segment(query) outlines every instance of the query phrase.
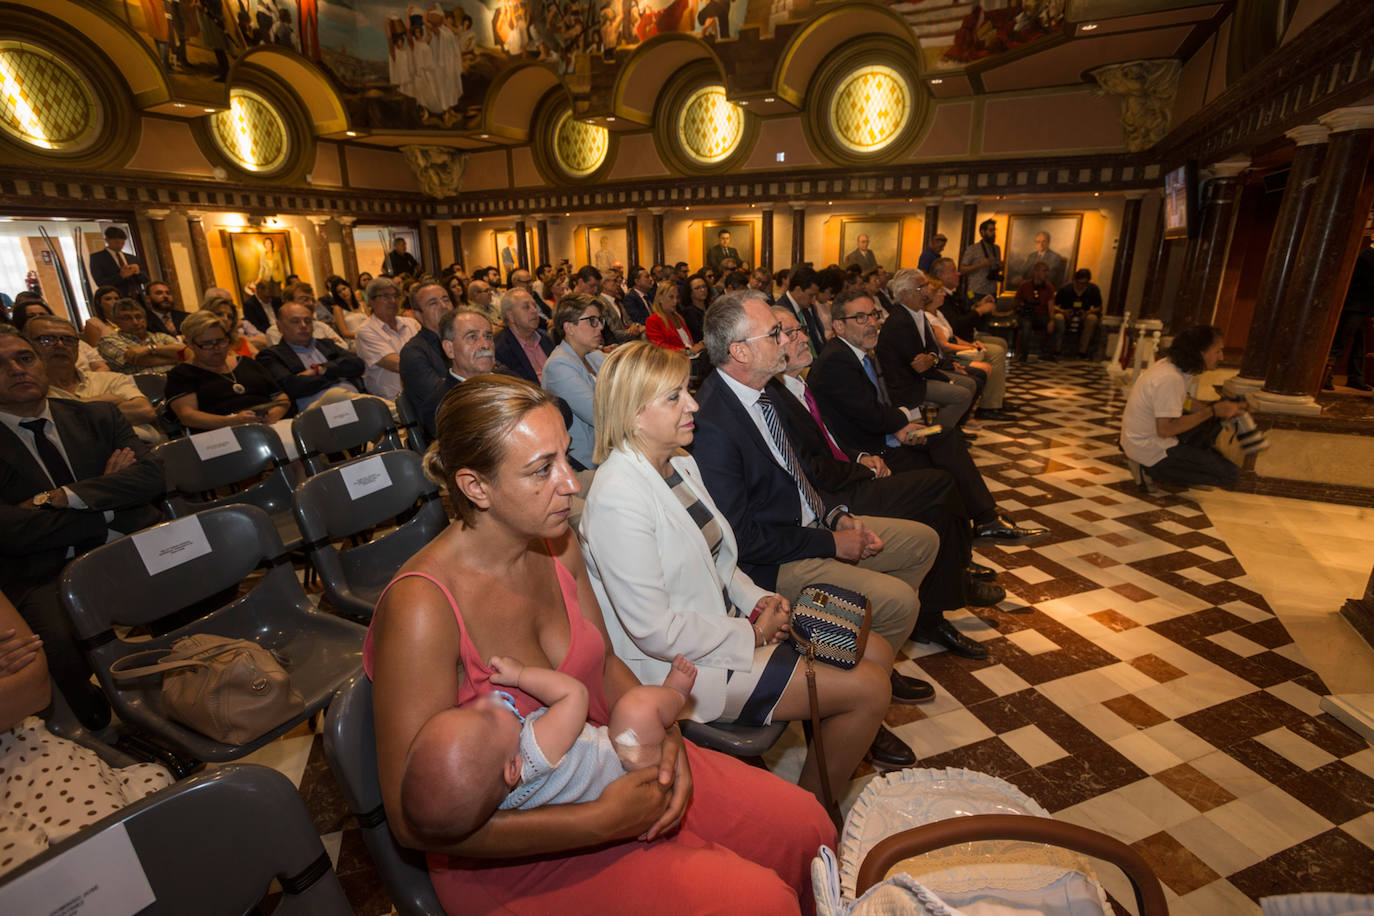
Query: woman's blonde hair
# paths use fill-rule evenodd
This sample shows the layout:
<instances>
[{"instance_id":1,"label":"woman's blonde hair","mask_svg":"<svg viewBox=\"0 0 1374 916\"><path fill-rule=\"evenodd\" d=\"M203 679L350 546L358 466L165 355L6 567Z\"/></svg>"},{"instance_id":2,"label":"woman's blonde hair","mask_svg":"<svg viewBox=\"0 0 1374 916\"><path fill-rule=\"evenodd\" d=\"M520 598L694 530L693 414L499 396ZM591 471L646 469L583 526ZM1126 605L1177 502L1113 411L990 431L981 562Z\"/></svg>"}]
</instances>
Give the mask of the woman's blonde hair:
<instances>
[{"instance_id":1,"label":"woman's blonde hair","mask_svg":"<svg viewBox=\"0 0 1374 916\"><path fill-rule=\"evenodd\" d=\"M646 341L635 341L620 346L607 357L598 372L594 395L595 461L599 464L607 460L613 450L627 448L639 453L641 444L637 425L637 417L642 410L663 393L678 387L689 378L691 362L684 352L662 348Z\"/></svg>"},{"instance_id":2,"label":"woman's blonde hair","mask_svg":"<svg viewBox=\"0 0 1374 916\"><path fill-rule=\"evenodd\" d=\"M483 374L472 377L454 388L444 398L437 414L436 437L424 456L424 472L436 485L447 489L453 509L463 524L473 526L479 510L453 484L454 476L459 469L467 469L489 479L495 478L506 453L506 441L516 426L533 410L554 404L554 398L539 387L520 378L493 374Z\"/></svg>"},{"instance_id":3,"label":"woman's blonde hair","mask_svg":"<svg viewBox=\"0 0 1374 916\"><path fill-rule=\"evenodd\" d=\"M657 315L671 327L685 326L681 313L681 294L676 284L668 281L661 281L657 285L651 307L653 313ZM662 304L669 291L677 292L679 296L678 308L672 316L666 311Z\"/></svg>"},{"instance_id":4,"label":"woman's blonde hair","mask_svg":"<svg viewBox=\"0 0 1374 916\"><path fill-rule=\"evenodd\" d=\"M210 309L202 309L188 315L183 321L180 328L180 334L187 344L195 344L200 337L213 326L223 330L232 343L233 332L225 326L223 318Z\"/></svg>"}]
</instances>

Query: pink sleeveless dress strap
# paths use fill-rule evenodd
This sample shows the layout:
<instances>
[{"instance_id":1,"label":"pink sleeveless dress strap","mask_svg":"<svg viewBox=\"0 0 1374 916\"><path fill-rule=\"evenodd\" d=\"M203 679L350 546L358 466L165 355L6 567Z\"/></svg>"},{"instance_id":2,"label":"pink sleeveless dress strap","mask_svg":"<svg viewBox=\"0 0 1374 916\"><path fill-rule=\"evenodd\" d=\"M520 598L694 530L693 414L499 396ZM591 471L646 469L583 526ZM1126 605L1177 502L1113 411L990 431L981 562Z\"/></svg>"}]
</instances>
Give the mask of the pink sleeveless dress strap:
<instances>
[{"instance_id":1,"label":"pink sleeveless dress strap","mask_svg":"<svg viewBox=\"0 0 1374 916\"><path fill-rule=\"evenodd\" d=\"M553 558L562 598L569 625L570 639L568 651L556 669L581 681L589 690L589 722L598 726L608 724L609 710L604 690L605 645L599 630L581 615L575 578L557 559ZM443 593L452 610L460 632L460 655L465 674L460 685L456 705L461 706L494 689L490 683L491 671L469 637L461 612L453 595L442 582L423 572L408 572L395 577L379 599L379 605L391 587L404 578L421 578L431 583ZM541 707L541 703L515 688L501 688L513 696L518 709L526 715ZM370 626L363 649L364 670L371 678L373 657L373 631Z\"/></svg>"}]
</instances>

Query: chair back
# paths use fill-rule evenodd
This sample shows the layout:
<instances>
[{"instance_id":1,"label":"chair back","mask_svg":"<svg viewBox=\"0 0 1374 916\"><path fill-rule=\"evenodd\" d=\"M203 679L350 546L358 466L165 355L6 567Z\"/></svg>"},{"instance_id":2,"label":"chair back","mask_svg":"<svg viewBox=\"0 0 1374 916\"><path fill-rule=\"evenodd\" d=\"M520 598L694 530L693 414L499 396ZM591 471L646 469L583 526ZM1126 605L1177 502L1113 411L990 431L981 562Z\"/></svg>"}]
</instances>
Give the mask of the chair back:
<instances>
[{"instance_id":1,"label":"chair back","mask_svg":"<svg viewBox=\"0 0 1374 916\"><path fill-rule=\"evenodd\" d=\"M273 521L260 509L246 505L221 506L158 525L94 549L68 564L58 586L76 635L106 697L123 722L161 738L201 760L230 760L265 744L327 704L335 689L358 669L365 630L356 624L316 611L289 562ZM245 745L226 745L166 718L158 676L116 681L109 666L137 651L169 649L178 638L198 633L253 640L278 655L305 701L305 710ZM121 638L114 628L145 625L157 635L136 641ZM241 583L260 566L267 571L249 592L239 595Z\"/></svg>"},{"instance_id":2,"label":"chair back","mask_svg":"<svg viewBox=\"0 0 1374 916\"><path fill-rule=\"evenodd\" d=\"M379 595L401 566L448 525L448 518L437 487L424 476L421 459L413 452L404 450L382 452L331 467L307 480L295 491L293 505L295 517L306 544L306 550L335 609L358 619L369 619ZM398 517L402 521L395 527L354 546L341 548L334 542L350 538Z\"/></svg>"},{"instance_id":3,"label":"chair back","mask_svg":"<svg viewBox=\"0 0 1374 916\"><path fill-rule=\"evenodd\" d=\"M275 431L266 425L251 424L226 428L236 447L223 446L226 429L199 433L158 446L154 454L163 464L168 490L166 507L170 515L176 518L207 507L235 504L255 505L270 514L289 510L292 482L287 473L288 458ZM220 488L235 485L265 473L265 479L229 496L216 498L207 495ZM213 453L208 457L202 457L202 450Z\"/></svg>"},{"instance_id":4,"label":"chair back","mask_svg":"<svg viewBox=\"0 0 1374 916\"><path fill-rule=\"evenodd\" d=\"M188 913L242 913L254 910L276 879L284 892L276 914L347 915L352 910L301 796L287 777L269 767L241 764L219 768L166 788L107 817L50 848L6 877L0 899L36 888L51 888L55 897L82 891L61 878L98 844L101 855L127 842L136 859L122 875L128 887L145 878L149 895L140 916L181 916Z\"/></svg>"},{"instance_id":5,"label":"chair back","mask_svg":"<svg viewBox=\"0 0 1374 916\"><path fill-rule=\"evenodd\" d=\"M402 390L395 402L400 422L400 427L405 431L407 446L423 456L429 444L429 440L419 419L420 414L411 397L406 391Z\"/></svg>"},{"instance_id":6,"label":"chair back","mask_svg":"<svg viewBox=\"0 0 1374 916\"><path fill-rule=\"evenodd\" d=\"M299 454L309 473L314 474L329 466L328 455L402 448L400 436L387 403L378 397L361 396L304 410L292 422L292 432Z\"/></svg>"},{"instance_id":7,"label":"chair back","mask_svg":"<svg viewBox=\"0 0 1374 916\"><path fill-rule=\"evenodd\" d=\"M160 407L165 399L166 387L166 375L162 373L140 373L132 377L138 389L151 403L155 408Z\"/></svg>"},{"instance_id":8,"label":"chair back","mask_svg":"<svg viewBox=\"0 0 1374 916\"><path fill-rule=\"evenodd\" d=\"M376 738L373 713L371 680L360 674L349 684L339 690L325 717L323 736L324 753L348 806L360 825L365 843L393 904L405 916L427 916L444 912L430 882L424 854L401 846L390 831L383 806L376 754Z\"/></svg>"}]
</instances>

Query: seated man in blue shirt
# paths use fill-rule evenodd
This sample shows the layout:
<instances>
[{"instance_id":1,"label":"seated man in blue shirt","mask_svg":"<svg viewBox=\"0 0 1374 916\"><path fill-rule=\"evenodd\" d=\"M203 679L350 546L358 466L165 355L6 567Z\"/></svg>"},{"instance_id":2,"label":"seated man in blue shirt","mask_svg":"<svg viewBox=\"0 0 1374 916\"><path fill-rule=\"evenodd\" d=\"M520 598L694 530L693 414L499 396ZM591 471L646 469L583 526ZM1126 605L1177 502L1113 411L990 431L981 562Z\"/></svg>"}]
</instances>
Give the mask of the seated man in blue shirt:
<instances>
[{"instance_id":1,"label":"seated man in blue shirt","mask_svg":"<svg viewBox=\"0 0 1374 916\"><path fill-rule=\"evenodd\" d=\"M297 413L315 405L350 398L364 390L361 380L366 368L361 358L341 348L330 340L313 337L314 313L311 307L288 301L278 309L277 320L283 341L258 353L257 358L291 399Z\"/></svg>"}]
</instances>

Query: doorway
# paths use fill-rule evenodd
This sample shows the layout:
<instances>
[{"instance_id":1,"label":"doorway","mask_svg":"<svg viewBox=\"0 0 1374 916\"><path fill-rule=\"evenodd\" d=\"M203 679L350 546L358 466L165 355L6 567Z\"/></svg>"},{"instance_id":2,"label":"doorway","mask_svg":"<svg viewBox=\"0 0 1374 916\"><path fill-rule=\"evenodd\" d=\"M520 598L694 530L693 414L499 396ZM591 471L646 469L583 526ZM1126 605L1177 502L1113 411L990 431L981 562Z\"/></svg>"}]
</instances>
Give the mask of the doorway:
<instances>
[{"instance_id":1,"label":"doorway","mask_svg":"<svg viewBox=\"0 0 1374 916\"><path fill-rule=\"evenodd\" d=\"M0 300L8 313L16 293L31 291L39 293L50 310L57 315L64 315L80 329L92 313L92 294L96 285L90 275L89 260L91 254L104 248L103 233L107 227L116 226L124 230L128 237L124 249L125 255L133 255L146 264L147 260L138 248L135 228L131 223L117 220L94 220L82 217L47 216L39 217L0 215Z\"/></svg>"}]
</instances>

